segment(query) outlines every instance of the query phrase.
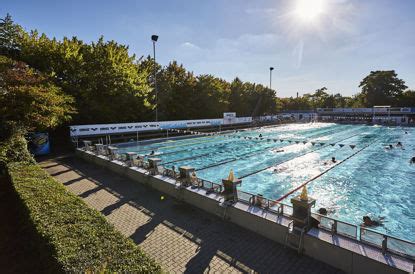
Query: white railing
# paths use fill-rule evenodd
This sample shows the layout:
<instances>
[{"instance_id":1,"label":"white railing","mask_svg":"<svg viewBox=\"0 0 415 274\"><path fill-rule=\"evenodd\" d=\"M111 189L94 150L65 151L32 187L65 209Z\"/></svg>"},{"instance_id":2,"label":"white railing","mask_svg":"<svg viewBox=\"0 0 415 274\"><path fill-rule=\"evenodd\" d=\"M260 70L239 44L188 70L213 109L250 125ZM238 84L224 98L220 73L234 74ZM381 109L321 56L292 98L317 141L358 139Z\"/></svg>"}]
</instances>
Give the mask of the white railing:
<instances>
[{"instance_id":1,"label":"white railing","mask_svg":"<svg viewBox=\"0 0 415 274\"><path fill-rule=\"evenodd\" d=\"M318 108L316 109L319 114L322 113L373 113L373 109L371 108Z\"/></svg>"},{"instance_id":2,"label":"white railing","mask_svg":"<svg viewBox=\"0 0 415 274\"><path fill-rule=\"evenodd\" d=\"M318 108L316 109L317 113L321 114L328 113L363 113L368 114L372 113L379 114L387 114L389 113L394 114L398 114L411 113L411 108L407 107L376 107L374 108Z\"/></svg>"},{"instance_id":3,"label":"white railing","mask_svg":"<svg viewBox=\"0 0 415 274\"><path fill-rule=\"evenodd\" d=\"M151 122L128 123L106 124L77 125L70 126L70 137L82 136L101 135L134 132L150 131L153 130L159 130L191 128L209 126L218 126L224 124L224 118L220 118L218 119L210 119L188 120L169 121ZM227 124L235 124L248 123L252 122L252 117L235 117L230 123L228 120Z\"/></svg>"}]
</instances>

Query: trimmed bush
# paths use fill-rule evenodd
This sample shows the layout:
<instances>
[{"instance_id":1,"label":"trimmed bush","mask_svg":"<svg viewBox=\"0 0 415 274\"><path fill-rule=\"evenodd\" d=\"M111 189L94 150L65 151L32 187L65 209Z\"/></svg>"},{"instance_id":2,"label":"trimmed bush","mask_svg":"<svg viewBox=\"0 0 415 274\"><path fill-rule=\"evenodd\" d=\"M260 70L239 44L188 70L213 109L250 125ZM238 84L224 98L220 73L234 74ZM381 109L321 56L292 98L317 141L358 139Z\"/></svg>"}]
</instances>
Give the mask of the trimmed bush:
<instances>
[{"instance_id":1,"label":"trimmed bush","mask_svg":"<svg viewBox=\"0 0 415 274\"><path fill-rule=\"evenodd\" d=\"M36 163L30 154L27 149L27 142L21 133L16 133L4 139L3 142L0 138L0 170L5 170L8 163L13 162Z\"/></svg>"},{"instance_id":2,"label":"trimmed bush","mask_svg":"<svg viewBox=\"0 0 415 274\"><path fill-rule=\"evenodd\" d=\"M13 187L24 212L28 219L28 225L33 226L38 236L35 241L40 253L44 258L45 254L53 259L49 269L54 272L127 272L152 273L161 271L160 267L152 260L147 257L131 240L126 238L114 229L99 212L87 206L81 199L67 191L61 184L56 181L37 165L25 163L9 163L8 172Z\"/></svg>"}]
</instances>

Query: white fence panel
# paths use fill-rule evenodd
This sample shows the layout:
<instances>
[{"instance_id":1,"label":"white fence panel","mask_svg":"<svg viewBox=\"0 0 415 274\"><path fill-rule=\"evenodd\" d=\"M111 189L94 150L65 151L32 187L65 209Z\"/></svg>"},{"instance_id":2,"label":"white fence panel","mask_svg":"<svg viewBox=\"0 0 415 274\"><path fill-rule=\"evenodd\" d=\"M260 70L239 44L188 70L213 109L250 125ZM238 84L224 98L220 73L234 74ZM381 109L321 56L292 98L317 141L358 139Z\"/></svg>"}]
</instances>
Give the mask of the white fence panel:
<instances>
[{"instance_id":1,"label":"white fence panel","mask_svg":"<svg viewBox=\"0 0 415 274\"><path fill-rule=\"evenodd\" d=\"M70 136L73 137L80 136L101 135L122 133L147 131L154 130L164 130L176 128L189 128L209 126L218 126L224 124L224 118L220 118L218 119L210 119L188 120L169 121L151 122L129 123L107 124L79 125L70 126ZM236 117L230 124L248 123L252 122L252 117Z\"/></svg>"}]
</instances>

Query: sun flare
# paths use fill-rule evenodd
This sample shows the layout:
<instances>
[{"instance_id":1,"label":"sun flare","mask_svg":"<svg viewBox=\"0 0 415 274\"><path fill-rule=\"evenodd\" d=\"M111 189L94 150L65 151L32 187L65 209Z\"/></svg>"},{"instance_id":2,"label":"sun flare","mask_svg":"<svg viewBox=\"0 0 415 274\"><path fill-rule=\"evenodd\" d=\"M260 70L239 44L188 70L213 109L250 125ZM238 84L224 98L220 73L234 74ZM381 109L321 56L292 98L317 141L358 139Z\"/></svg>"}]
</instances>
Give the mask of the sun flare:
<instances>
[{"instance_id":1,"label":"sun flare","mask_svg":"<svg viewBox=\"0 0 415 274\"><path fill-rule=\"evenodd\" d=\"M310 22L316 20L325 10L325 1L323 0L297 0L297 2L295 8L295 14L297 18L301 20L306 22Z\"/></svg>"}]
</instances>

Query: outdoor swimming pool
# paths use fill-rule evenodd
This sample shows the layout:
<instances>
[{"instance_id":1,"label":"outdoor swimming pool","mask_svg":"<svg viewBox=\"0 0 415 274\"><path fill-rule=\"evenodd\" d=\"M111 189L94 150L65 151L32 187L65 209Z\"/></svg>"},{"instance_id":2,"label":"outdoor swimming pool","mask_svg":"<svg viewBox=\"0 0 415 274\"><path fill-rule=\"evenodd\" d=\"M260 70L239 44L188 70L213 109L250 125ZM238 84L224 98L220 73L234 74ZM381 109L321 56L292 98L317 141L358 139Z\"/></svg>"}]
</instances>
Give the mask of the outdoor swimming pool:
<instances>
[{"instance_id":1,"label":"outdoor swimming pool","mask_svg":"<svg viewBox=\"0 0 415 274\"><path fill-rule=\"evenodd\" d=\"M239 131L215 136L198 136L194 138L162 141L150 144L131 143L119 145L119 152L137 152L142 155L147 155L154 151L158 158L162 158L162 164L167 168L187 165L196 168L197 176L206 180L218 183L229 174L230 169L233 169L236 177L243 178L240 190L255 194L261 194L265 197L274 200L281 200L288 204L291 197L300 193L301 189L281 199L306 181L310 196L318 200L315 210L321 207L327 208L329 212L328 216L357 225L361 224L363 215L380 216L385 217L383 225L375 228L377 231L415 242L415 166L408 162L415 154L415 128L357 125L342 125L330 123L311 123L309 124L292 124ZM388 144L394 144L394 149L384 149ZM396 147L397 142L401 142L404 147ZM336 164L330 161L332 157L336 157Z\"/></svg>"}]
</instances>

